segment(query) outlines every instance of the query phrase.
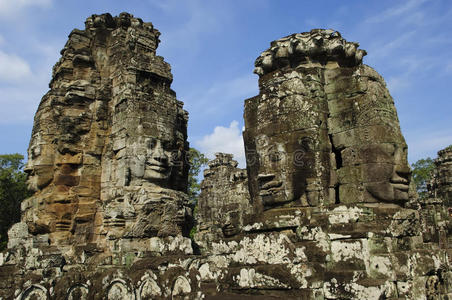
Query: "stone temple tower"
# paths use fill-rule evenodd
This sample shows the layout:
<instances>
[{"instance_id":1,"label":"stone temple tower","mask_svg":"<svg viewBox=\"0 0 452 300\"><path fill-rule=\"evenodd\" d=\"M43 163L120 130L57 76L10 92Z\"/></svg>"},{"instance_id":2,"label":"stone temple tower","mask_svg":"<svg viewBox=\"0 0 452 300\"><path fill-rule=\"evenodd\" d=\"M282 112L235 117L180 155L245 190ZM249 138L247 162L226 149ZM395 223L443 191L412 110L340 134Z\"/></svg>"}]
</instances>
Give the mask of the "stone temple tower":
<instances>
[{"instance_id":1,"label":"stone temple tower","mask_svg":"<svg viewBox=\"0 0 452 300\"><path fill-rule=\"evenodd\" d=\"M48 236L50 245L57 245L99 243L106 238L112 240L125 236L130 238L175 235L183 231L186 214L184 193L187 185L187 167L185 156L188 148L187 137L187 124L188 116L170 88L172 77L169 66L156 52L160 33L150 24L124 13L114 18L108 14L87 18L85 30L73 30L62 52L62 57L54 67L50 90L43 98L36 114L29 150L29 159L26 169L29 174L29 186L35 191L34 195L23 203L23 221L32 235ZM178 221L164 215L180 214Z\"/></svg>"}]
</instances>

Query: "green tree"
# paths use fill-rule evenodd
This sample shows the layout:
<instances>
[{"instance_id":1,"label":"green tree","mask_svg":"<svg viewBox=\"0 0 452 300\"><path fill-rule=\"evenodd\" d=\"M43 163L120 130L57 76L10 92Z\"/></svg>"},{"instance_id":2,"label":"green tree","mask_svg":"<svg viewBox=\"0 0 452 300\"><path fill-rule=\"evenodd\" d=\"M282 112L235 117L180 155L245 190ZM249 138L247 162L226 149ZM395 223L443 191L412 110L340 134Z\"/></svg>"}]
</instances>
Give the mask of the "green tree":
<instances>
[{"instance_id":1,"label":"green tree","mask_svg":"<svg viewBox=\"0 0 452 300\"><path fill-rule=\"evenodd\" d=\"M20 220L20 205L22 200L30 196L32 194L28 190L26 184L26 174L22 171L24 166L23 161L23 156L19 154L8 154L4 155L0 155L0 251L6 247L7 239L7 231L12 225Z\"/></svg>"},{"instance_id":2,"label":"green tree","mask_svg":"<svg viewBox=\"0 0 452 300\"><path fill-rule=\"evenodd\" d=\"M435 167L433 158L428 157L417 161L412 165L412 179L416 186L417 191L420 197L423 198L427 197L427 185L431 179L432 173Z\"/></svg>"},{"instance_id":3,"label":"green tree","mask_svg":"<svg viewBox=\"0 0 452 300\"><path fill-rule=\"evenodd\" d=\"M208 159L200 152L194 148L190 148L189 153L189 161L190 167L188 179L188 193L190 201L193 205L196 205L197 199L200 192L200 183L198 178L199 174L203 167L207 166Z\"/></svg>"}]
</instances>

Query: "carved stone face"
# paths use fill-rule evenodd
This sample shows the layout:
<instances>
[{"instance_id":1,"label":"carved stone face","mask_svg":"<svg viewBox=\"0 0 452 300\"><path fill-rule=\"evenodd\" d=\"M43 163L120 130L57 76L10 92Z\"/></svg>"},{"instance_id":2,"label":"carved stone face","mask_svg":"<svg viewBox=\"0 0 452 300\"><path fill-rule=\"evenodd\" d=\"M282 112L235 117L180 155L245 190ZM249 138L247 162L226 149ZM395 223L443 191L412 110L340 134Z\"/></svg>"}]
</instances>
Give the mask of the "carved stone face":
<instances>
[{"instance_id":1,"label":"carved stone face","mask_svg":"<svg viewBox=\"0 0 452 300\"><path fill-rule=\"evenodd\" d=\"M55 195L53 201L49 205L48 209L53 215L51 221L51 225L52 231L62 232L69 231L73 230L73 222L76 205L74 197L68 195L60 194L59 195Z\"/></svg>"},{"instance_id":2,"label":"carved stone face","mask_svg":"<svg viewBox=\"0 0 452 300\"><path fill-rule=\"evenodd\" d=\"M259 163L257 179L258 183L258 194L261 198L264 204L269 204L285 202L293 198L293 191L289 188L285 188L291 186L290 182L287 182L287 177L285 172L282 172L286 169L287 159L287 153L283 144L274 143L265 135L263 134L256 137L255 141L257 154L259 158Z\"/></svg>"},{"instance_id":3,"label":"carved stone face","mask_svg":"<svg viewBox=\"0 0 452 300\"><path fill-rule=\"evenodd\" d=\"M364 184L368 192L376 199L383 202L392 202L400 204L408 201L408 192L411 172L407 160L407 148L406 144L393 143L395 144L382 144L374 145L372 151L377 155L382 156L381 163L374 163L364 164L365 168L365 178L373 181Z\"/></svg>"},{"instance_id":4,"label":"carved stone face","mask_svg":"<svg viewBox=\"0 0 452 300\"><path fill-rule=\"evenodd\" d=\"M150 181L157 180L157 181L164 180L168 180L171 174L172 169L173 165L172 156L175 149L172 149L170 141L166 141L158 139L150 138L146 140L147 148L146 159L143 179Z\"/></svg>"},{"instance_id":5,"label":"carved stone face","mask_svg":"<svg viewBox=\"0 0 452 300\"><path fill-rule=\"evenodd\" d=\"M299 199L305 190L306 186L305 178L313 177L314 155L313 150L313 141L308 132L301 131L291 133L278 135L269 137L264 134L259 135L255 138L256 152L258 158L257 193L264 206L271 206Z\"/></svg>"},{"instance_id":6,"label":"carved stone face","mask_svg":"<svg viewBox=\"0 0 452 300\"><path fill-rule=\"evenodd\" d=\"M331 102L334 113L330 123L336 126L331 128L333 144L337 150L336 156L340 156L340 162L338 167L339 200L346 202L382 202L402 204L408 200L408 194L411 172L407 160L407 146L401 131L393 101L380 76L372 68L363 65L357 71L358 76L342 79L341 84L334 87L340 92L338 99ZM356 93L356 89L362 94L351 98L343 98L344 89L349 93Z\"/></svg>"},{"instance_id":7,"label":"carved stone face","mask_svg":"<svg viewBox=\"0 0 452 300\"><path fill-rule=\"evenodd\" d=\"M138 142L135 145L134 153L130 155L129 164L132 178L151 183L164 187L171 187L172 183L177 182L178 177L185 166L181 153L180 148L177 143L168 139L151 137L144 138L140 138Z\"/></svg>"},{"instance_id":8,"label":"carved stone face","mask_svg":"<svg viewBox=\"0 0 452 300\"><path fill-rule=\"evenodd\" d=\"M103 220L105 227L109 229L107 235L111 238L118 237L122 235L126 226L127 221L133 220L135 218L136 214L135 210L131 202L130 196L127 194L116 197L109 202L105 207L104 219Z\"/></svg>"},{"instance_id":9,"label":"carved stone face","mask_svg":"<svg viewBox=\"0 0 452 300\"><path fill-rule=\"evenodd\" d=\"M53 155L49 155L50 150L48 145L42 145L38 144L39 139L33 139L32 142L34 142L30 147L28 151L28 155L29 159L24 169L24 170L28 175L27 181L27 185L28 189L34 192L42 189L48 185L52 181L54 174L54 168Z\"/></svg>"},{"instance_id":10,"label":"carved stone face","mask_svg":"<svg viewBox=\"0 0 452 300\"><path fill-rule=\"evenodd\" d=\"M328 192L327 181L329 174L329 140L326 127L326 102L318 98L323 92L320 78L316 72L304 73L304 71L287 70L277 71L260 79L260 95L245 101L245 128L244 137L250 185L250 193L253 200L262 204L266 209L292 202L302 205L318 205L321 197ZM325 188L314 197L308 197L307 188L310 182L314 182L316 178L321 178L319 185Z\"/></svg>"},{"instance_id":11,"label":"carved stone face","mask_svg":"<svg viewBox=\"0 0 452 300\"><path fill-rule=\"evenodd\" d=\"M53 166L32 165L32 163L28 163L24 170L28 174L27 183L27 188L31 191L35 192L42 189L50 183L53 178Z\"/></svg>"},{"instance_id":12,"label":"carved stone face","mask_svg":"<svg viewBox=\"0 0 452 300\"><path fill-rule=\"evenodd\" d=\"M70 231L72 227L73 211L74 207L71 205L72 206L66 205L55 205L54 208L56 212L55 229L55 231Z\"/></svg>"},{"instance_id":13,"label":"carved stone face","mask_svg":"<svg viewBox=\"0 0 452 300\"><path fill-rule=\"evenodd\" d=\"M239 233L240 231L241 226L240 221L240 215L238 211L229 211L226 215L223 222L224 222L222 228L221 227L224 236L226 237L230 237L235 235Z\"/></svg>"}]
</instances>

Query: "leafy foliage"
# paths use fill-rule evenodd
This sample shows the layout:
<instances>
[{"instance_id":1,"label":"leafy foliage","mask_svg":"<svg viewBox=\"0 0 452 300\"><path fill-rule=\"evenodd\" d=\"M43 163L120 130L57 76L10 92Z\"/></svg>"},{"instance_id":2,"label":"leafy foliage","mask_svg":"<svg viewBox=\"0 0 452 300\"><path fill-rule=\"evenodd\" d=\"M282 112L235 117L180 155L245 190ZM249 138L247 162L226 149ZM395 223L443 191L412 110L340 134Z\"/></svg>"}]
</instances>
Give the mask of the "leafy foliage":
<instances>
[{"instance_id":1,"label":"leafy foliage","mask_svg":"<svg viewBox=\"0 0 452 300\"><path fill-rule=\"evenodd\" d=\"M0 155L0 251L6 247L7 239L7 231L12 225L20 220L20 207L21 201L31 195L26 186L26 175L22 170L24 166L23 161L23 156L19 154L8 154L4 155Z\"/></svg>"},{"instance_id":2,"label":"leafy foliage","mask_svg":"<svg viewBox=\"0 0 452 300\"><path fill-rule=\"evenodd\" d=\"M193 216L195 216L197 208L197 201L201 188L198 176L203 168L203 167L207 166L208 159L200 152L194 148L190 148L189 153L189 160L190 168L188 180L188 194L190 202L193 207ZM197 230L197 225L195 221L190 231L189 235L192 240Z\"/></svg>"},{"instance_id":3,"label":"leafy foliage","mask_svg":"<svg viewBox=\"0 0 452 300\"><path fill-rule=\"evenodd\" d=\"M417 191L420 197L423 198L427 197L427 185L431 179L432 173L435 167L433 158L428 157L417 161L412 165L412 179L416 186Z\"/></svg>"},{"instance_id":4,"label":"leafy foliage","mask_svg":"<svg viewBox=\"0 0 452 300\"><path fill-rule=\"evenodd\" d=\"M189 198L191 203L195 205L197 201L197 198L200 192L200 184L198 176L203 167L207 166L208 159L200 152L194 148L190 148L189 153L189 161L190 167L188 181L188 192Z\"/></svg>"}]
</instances>

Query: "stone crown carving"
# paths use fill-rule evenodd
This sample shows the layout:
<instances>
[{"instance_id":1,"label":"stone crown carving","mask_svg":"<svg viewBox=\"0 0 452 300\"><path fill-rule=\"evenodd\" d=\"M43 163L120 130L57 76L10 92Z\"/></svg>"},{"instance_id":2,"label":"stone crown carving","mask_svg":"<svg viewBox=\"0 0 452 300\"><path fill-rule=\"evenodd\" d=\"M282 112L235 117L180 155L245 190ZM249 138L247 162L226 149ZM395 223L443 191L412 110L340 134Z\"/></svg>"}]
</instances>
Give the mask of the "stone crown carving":
<instances>
[{"instance_id":1,"label":"stone crown carving","mask_svg":"<svg viewBox=\"0 0 452 300\"><path fill-rule=\"evenodd\" d=\"M364 50L358 49L359 44L354 42L348 42L342 38L339 32L327 29L314 29L308 32L293 34L272 42L270 48L262 53L256 60L254 72L260 76L264 75L276 69L289 65L294 66L308 62L325 64L329 62L337 62L341 65L346 66L352 66L361 64L363 57L368 53Z\"/></svg>"}]
</instances>

